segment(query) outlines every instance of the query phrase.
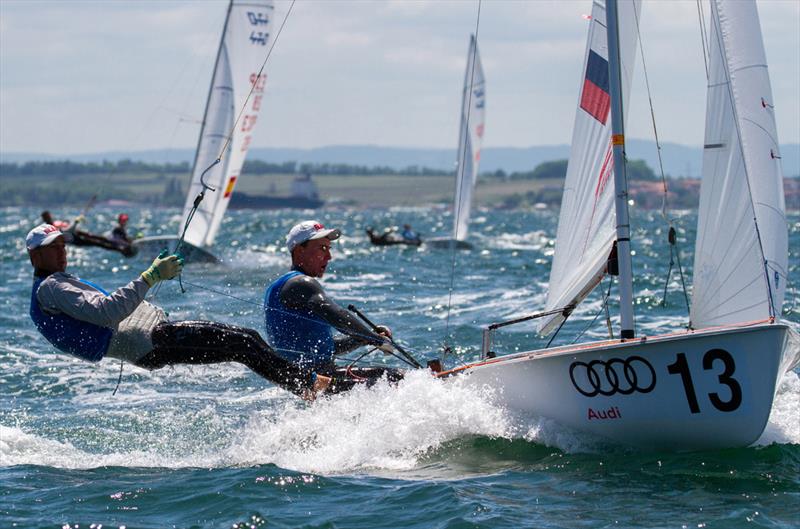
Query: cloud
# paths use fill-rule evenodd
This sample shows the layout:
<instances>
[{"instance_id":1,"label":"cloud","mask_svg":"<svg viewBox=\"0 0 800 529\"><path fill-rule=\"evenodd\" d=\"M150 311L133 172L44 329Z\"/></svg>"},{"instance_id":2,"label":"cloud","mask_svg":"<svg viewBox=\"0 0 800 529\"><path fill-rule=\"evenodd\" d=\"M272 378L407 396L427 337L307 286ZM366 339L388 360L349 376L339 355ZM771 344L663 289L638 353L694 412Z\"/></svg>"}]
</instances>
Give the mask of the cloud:
<instances>
[{"instance_id":1,"label":"cloud","mask_svg":"<svg viewBox=\"0 0 800 529\"><path fill-rule=\"evenodd\" d=\"M201 115L227 4L226 0L187 1L75 2L0 0L0 150L89 151L131 148L132 137L141 138L135 148L193 147L197 130L180 121L179 114ZM372 143L401 146L454 147L469 36L477 30L477 1L338 1L302 0L294 6L267 65L269 76L263 119L255 135L255 146L310 146ZM578 93L587 23L581 16L591 11L591 1L489 1L480 4L479 45L487 81L486 146L569 143ZM705 107L705 75L696 2L644 2L641 27L642 40L661 140L695 145L702 141ZM800 142L800 104L796 95L800 77L800 1L760 1L759 6L776 105L781 142ZM629 137L652 137L646 88L640 65L634 81ZM278 0L274 21L281 23L290 3Z\"/></svg>"}]
</instances>

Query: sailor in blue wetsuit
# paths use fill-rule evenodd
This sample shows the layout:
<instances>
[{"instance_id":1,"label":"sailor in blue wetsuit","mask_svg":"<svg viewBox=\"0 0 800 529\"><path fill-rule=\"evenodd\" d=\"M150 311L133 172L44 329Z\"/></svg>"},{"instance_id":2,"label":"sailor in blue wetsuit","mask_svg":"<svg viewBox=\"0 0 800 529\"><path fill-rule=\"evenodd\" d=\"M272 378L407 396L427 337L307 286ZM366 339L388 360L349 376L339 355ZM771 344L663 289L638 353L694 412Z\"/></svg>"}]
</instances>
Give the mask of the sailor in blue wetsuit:
<instances>
[{"instance_id":1,"label":"sailor in blue wetsuit","mask_svg":"<svg viewBox=\"0 0 800 529\"><path fill-rule=\"evenodd\" d=\"M313 380L309 374L274 354L257 332L251 329L207 321L168 322L164 310L143 300L148 290L158 282L176 277L182 269L183 261L179 256L162 253L145 272L129 283L111 293L92 283L65 272L67 260L63 233L53 225L43 224L28 232L26 246L35 272L31 296L30 315L39 332L58 350L94 363L106 357L121 359L148 370L174 364L206 364L222 362L242 363L267 379L308 398L313 398Z\"/></svg>"},{"instance_id":2,"label":"sailor in blue wetsuit","mask_svg":"<svg viewBox=\"0 0 800 529\"><path fill-rule=\"evenodd\" d=\"M401 235L406 241L417 242L421 241L419 234L415 232L412 228L410 224L403 224L403 230Z\"/></svg>"},{"instance_id":3,"label":"sailor in blue wetsuit","mask_svg":"<svg viewBox=\"0 0 800 529\"><path fill-rule=\"evenodd\" d=\"M329 392L348 390L360 381L372 382L383 376L395 381L402 377L402 372L393 369L377 368L347 369L345 374L333 364L334 357L364 345L372 345L386 352L392 352L389 329L380 325L377 333L366 326L350 312L341 307L327 296L316 278L322 278L331 258L331 242L341 236L339 229L328 229L316 221L304 221L294 226L287 235L287 247L292 257L292 270L270 283L265 294L265 322L268 340L278 354L300 368L313 373L315 377L330 383ZM343 334L334 337L335 330Z\"/></svg>"}]
</instances>

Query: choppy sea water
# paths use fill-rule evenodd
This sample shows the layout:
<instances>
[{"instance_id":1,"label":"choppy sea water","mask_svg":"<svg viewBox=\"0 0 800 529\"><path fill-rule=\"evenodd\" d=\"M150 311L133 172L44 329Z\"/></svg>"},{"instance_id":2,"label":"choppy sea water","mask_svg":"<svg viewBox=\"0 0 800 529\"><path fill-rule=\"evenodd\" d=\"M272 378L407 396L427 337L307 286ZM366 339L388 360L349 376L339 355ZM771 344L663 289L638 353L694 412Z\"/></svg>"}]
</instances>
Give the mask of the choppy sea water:
<instances>
[{"instance_id":1,"label":"choppy sea water","mask_svg":"<svg viewBox=\"0 0 800 529\"><path fill-rule=\"evenodd\" d=\"M0 323L0 527L187 527L428 528L506 527L567 528L626 527L705 528L755 527L788 528L800 526L800 377L796 371L783 378L766 431L754 446L743 449L683 454L642 452L589 437L544 419L532 428L520 428L505 412L471 390L415 373L395 388L383 384L307 404L274 387L239 365L181 366L150 372L125 365L118 393L112 396L120 366L111 359L94 365L59 354L38 335L27 315L32 277L22 238L37 221L39 209L0 209L0 266L3 309ZM344 230L323 285L341 303L353 303L377 321L390 325L401 343L422 358L435 358L446 343L464 360L476 358L482 329L486 324L538 311L544 305L557 213L477 211L472 222L474 249L468 252L369 246L363 227L410 223L425 236L447 235L453 220L445 209L423 208L382 211L333 210L318 214L321 221ZM175 319L213 319L263 330L261 302L265 285L284 271L290 262L281 242L290 225L314 213L233 211L226 218L215 248L225 265L188 265L184 273L185 294L174 281L160 289L156 301ZM636 316L641 334L679 330L688 318L679 279L673 270L665 307L660 306L669 263L665 224L658 214L633 210ZM69 249L70 271L111 288L125 284L147 266L146 260L131 260L97 249ZM597 291L562 331L557 342L604 337L604 317L590 325L602 305ZM800 215L790 215L790 281L785 318L800 324ZM177 210L130 209L131 225L149 234L178 232ZM498 335L495 348L501 353L537 348L545 344L524 326ZM695 214L679 213L681 263L690 283ZM88 222L95 232L109 228L118 210L95 208Z\"/></svg>"}]
</instances>

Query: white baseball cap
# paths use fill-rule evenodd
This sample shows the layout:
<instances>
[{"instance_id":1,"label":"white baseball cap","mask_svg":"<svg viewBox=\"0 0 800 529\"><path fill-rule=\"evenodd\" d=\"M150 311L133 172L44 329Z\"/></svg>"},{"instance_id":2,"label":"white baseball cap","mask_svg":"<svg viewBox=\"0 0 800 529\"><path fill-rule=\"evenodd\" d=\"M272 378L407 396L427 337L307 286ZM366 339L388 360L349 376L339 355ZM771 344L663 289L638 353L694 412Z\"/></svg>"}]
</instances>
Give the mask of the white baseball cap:
<instances>
[{"instance_id":1,"label":"white baseball cap","mask_svg":"<svg viewBox=\"0 0 800 529\"><path fill-rule=\"evenodd\" d=\"M292 227L286 237L287 247L290 252L298 245L310 240L325 238L332 240L338 239L341 235L340 229L326 229L322 223L314 220L308 220L299 223Z\"/></svg>"},{"instance_id":2,"label":"white baseball cap","mask_svg":"<svg viewBox=\"0 0 800 529\"><path fill-rule=\"evenodd\" d=\"M57 239L58 237L63 235L59 228L53 225L44 223L36 227L29 232L26 237L26 245L28 252L39 247L48 245Z\"/></svg>"}]
</instances>

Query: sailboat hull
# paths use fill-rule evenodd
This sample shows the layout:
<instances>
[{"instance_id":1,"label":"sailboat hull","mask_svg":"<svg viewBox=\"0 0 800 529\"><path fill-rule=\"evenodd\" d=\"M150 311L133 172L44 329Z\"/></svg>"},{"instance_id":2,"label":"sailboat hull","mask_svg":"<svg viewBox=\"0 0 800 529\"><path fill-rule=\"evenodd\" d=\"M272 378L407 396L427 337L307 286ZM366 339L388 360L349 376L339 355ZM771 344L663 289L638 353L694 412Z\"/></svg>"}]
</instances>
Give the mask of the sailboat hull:
<instances>
[{"instance_id":1,"label":"sailboat hull","mask_svg":"<svg viewBox=\"0 0 800 529\"><path fill-rule=\"evenodd\" d=\"M151 237L144 237L133 241L132 245L136 250L139 255L148 258L153 258L159 254L165 248L172 250L176 247L179 238L175 236L153 236ZM195 263L220 263L219 259L212 254L207 250L193 245L185 241L183 241L180 252L186 262Z\"/></svg>"},{"instance_id":2,"label":"sailboat hull","mask_svg":"<svg viewBox=\"0 0 800 529\"><path fill-rule=\"evenodd\" d=\"M466 241L457 239L447 238L435 238L433 239L427 239L424 241L425 245L431 248L442 249L449 249L470 250L474 248L473 245Z\"/></svg>"},{"instance_id":3,"label":"sailboat hull","mask_svg":"<svg viewBox=\"0 0 800 529\"><path fill-rule=\"evenodd\" d=\"M570 427L626 444L647 449L685 451L747 446L756 441L765 428L780 377L797 362L798 347L788 326L777 323L711 330L631 340L604 342L517 354L470 365L441 375L466 374L468 384L493 388L500 404L523 416L548 418Z\"/></svg>"}]
</instances>

